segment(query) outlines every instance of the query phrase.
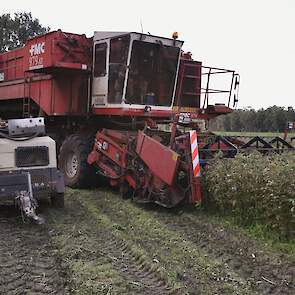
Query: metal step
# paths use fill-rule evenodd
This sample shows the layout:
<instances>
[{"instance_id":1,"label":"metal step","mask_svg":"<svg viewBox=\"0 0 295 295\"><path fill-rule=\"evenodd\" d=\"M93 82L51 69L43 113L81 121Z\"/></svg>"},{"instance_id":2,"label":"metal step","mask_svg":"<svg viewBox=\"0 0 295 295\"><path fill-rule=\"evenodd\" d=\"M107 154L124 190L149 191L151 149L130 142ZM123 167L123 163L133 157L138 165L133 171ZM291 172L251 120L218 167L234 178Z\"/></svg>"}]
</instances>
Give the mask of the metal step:
<instances>
[{"instance_id":1,"label":"metal step","mask_svg":"<svg viewBox=\"0 0 295 295\"><path fill-rule=\"evenodd\" d=\"M183 95L197 96L200 94L196 92L184 92Z\"/></svg>"},{"instance_id":2,"label":"metal step","mask_svg":"<svg viewBox=\"0 0 295 295\"><path fill-rule=\"evenodd\" d=\"M184 78L193 79L200 79L200 76L190 75L184 75Z\"/></svg>"}]
</instances>

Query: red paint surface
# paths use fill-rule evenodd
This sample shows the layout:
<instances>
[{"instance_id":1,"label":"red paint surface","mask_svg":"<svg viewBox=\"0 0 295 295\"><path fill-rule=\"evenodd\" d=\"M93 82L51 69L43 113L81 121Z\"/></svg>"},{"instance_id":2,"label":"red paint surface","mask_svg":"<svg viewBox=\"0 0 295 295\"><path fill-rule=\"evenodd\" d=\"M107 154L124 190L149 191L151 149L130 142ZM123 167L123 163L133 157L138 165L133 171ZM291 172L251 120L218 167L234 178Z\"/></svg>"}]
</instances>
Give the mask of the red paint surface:
<instances>
[{"instance_id":1,"label":"red paint surface","mask_svg":"<svg viewBox=\"0 0 295 295\"><path fill-rule=\"evenodd\" d=\"M92 41L84 35L66 33L59 31L55 31L27 41L24 47L0 55L0 73L4 73L4 80L0 85L0 99L14 99L27 97L31 97L43 110L48 115L83 114L87 112L87 73L91 66L91 51ZM30 65L34 65L34 61L39 60L35 63L40 65L38 69L30 69ZM33 50L37 46L36 52Z\"/></svg>"},{"instance_id":2,"label":"red paint surface","mask_svg":"<svg viewBox=\"0 0 295 295\"><path fill-rule=\"evenodd\" d=\"M178 167L179 161L179 155L175 152L160 143L152 138L144 134L144 133L139 130L137 140L136 152L140 157L146 164L154 175L158 177L168 185L172 185L174 180L175 175Z\"/></svg>"}]
</instances>

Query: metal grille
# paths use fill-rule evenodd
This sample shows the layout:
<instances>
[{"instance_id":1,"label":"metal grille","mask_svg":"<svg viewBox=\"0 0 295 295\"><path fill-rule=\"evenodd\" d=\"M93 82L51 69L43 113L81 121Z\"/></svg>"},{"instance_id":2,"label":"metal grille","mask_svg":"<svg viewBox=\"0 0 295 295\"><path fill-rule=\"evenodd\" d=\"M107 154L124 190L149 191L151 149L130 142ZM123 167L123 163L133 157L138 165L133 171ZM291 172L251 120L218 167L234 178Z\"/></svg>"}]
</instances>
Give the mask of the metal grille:
<instances>
[{"instance_id":1,"label":"metal grille","mask_svg":"<svg viewBox=\"0 0 295 295\"><path fill-rule=\"evenodd\" d=\"M48 147L46 146L34 146L30 147L20 147L16 148L15 153L15 158L16 166L19 167L23 167L42 166L47 166L49 163L49 154Z\"/></svg>"},{"instance_id":2,"label":"metal grille","mask_svg":"<svg viewBox=\"0 0 295 295\"><path fill-rule=\"evenodd\" d=\"M34 175L36 174L32 174L31 177L31 181L33 184L36 183L40 184L43 183L45 184L49 183L50 180L48 176L46 175L40 174Z\"/></svg>"}]
</instances>

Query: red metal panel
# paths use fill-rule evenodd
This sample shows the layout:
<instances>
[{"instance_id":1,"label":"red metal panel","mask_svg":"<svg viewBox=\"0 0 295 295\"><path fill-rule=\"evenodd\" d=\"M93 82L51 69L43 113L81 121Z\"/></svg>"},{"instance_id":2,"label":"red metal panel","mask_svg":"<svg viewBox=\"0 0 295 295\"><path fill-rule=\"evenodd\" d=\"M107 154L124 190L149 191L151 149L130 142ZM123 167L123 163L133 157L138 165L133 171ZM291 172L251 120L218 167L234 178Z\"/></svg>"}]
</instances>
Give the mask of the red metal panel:
<instances>
[{"instance_id":1,"label":"red metal panel","mask_svg":"<svg viewBox=\"0 0 295 295\"><path fill-rule=\"evenodd\" d=\"M37 104L40 105L41 109L47 114L51 114L51 110L52 92L52 80L49 75L48 79L37 81L32 82L27 86L31 89L26 91L31 93L30 94L30 95Z\"/></svg>"},{"instance_id":2,"label":"red metal panel","mask_svg":"<svg viewBox=\"0 0 295 295\"><path fill-rule=\"evenodd\" d=\"M63 32L59 30L29 40L26 44L24 54L24 70L31 70L51 68L53 67L75 69L86 70L90 68L91 60L90 50L92 45L92 41L84 35L81 35Z\"/></svg>"},{"instance_id":3,"label":"red metal panel","mask_svg":"<svg viewBox=\"0 0 295 295\"><path fill-rule=\"evenodd\" d=\"M6 99L19 98L24 96L24 89L23 78L22 80L16 81L14 82L16 83L3 82L5 83L0 83L0 99Z\"/></svg>"},{"instance_id":4,"label":"red metal panel","mask_svg":"<svg viewBox=\"0 0 295 295\"><path fill-rule=\"evenodd\" d=\"M0 72L4 74L4 81L7 81L21 78L24 76L23 65L23 52L24 52L23 48L21 48L12 51L0 54L1 57L0 62Z\"/></svg>"},{"instance_id":5,"label":"red metal panel","mask_svg":"<svg viewBox=\"0 0 295 295\"><path fill-rule=\"evenodd\" d=\"M84 35L65 33L59 30L28 40L24 47L0 54L0 72L4 72L4 80L6 81L25 77L25 72L28 71L53 68L75 69L82 70L89 70L91 66L91 51L92 41Z\"/></svg>"},{"instance_id":6,"label":"red metal panel","mask_svg":"<svg viewBox=\"0 0 295 295\"><path fill-rule=\"evenodd\" d=\"M12 80L20 77L24 77L24 71L42 68L48 68L57 67L75 69L87 69L91 64L91 52L92 40L84 35L81 35L69 33L65 33L59 30L28 40L24 47L0 54L0 71L8 71L5 80Z\"/></svg>"},{"instance_id":7,"label":"red metal panel","mask_svg":"<svg viewBox=\"0 0 295 295\"><path fill-rule=\"evenodd\" d=\"M154 175L158 177L168 185L172 185L174 180L175 175L178 167L179 161L179 155L168 147L162 145L162 144L140 131L138 132L137 141L136 152L146 164Z\"/></svg>"},{"instance_id":8,"label":"red metal panel","mask_svg":"<svg viewBox=\"0 0 295 295\"><path fill-rule=\"evenodd\" d=\"M174 106L189 107L200 108L201 88L201 80L202 72L201 74L202 62L192 60L190 55L184 54L180 61L180 65L178 77L177 82L176 97L174 102Z\"/></svg>"},{"instance_id":9,"label":"red metal panel","mask_svg":"<svg viewBox=\"0 0 295 295\"><path fill-rule=\"evenodd\" d=\"M152 110L148 112L145 112L144 109L140 109L125 107L106 107L104 108L93 108L93 113L99 115L104 115L125 116L129 116L148 117L146 118L154 117L167 118L171 117L173 113L172 112L171 110L154 110L152 107Z\"/></svg>"},{"instance_id":10,"label":"red metal panel","mask_svg":"<svg viewBox=\"0 0 295 295\"><path fill-rule=\"evenodd\" d=\"M30 97L37 103L46 114L50 115L85 114L88 109L88 77L86 74L90 68L91 62L91 52L92 40L83 35L72 34L60 31L56 31L28 40L23 48L0 54L0 68L1 78L5 80L0 82L0 99L17 99L25 97Z\"/></svg>"}]
</instances>

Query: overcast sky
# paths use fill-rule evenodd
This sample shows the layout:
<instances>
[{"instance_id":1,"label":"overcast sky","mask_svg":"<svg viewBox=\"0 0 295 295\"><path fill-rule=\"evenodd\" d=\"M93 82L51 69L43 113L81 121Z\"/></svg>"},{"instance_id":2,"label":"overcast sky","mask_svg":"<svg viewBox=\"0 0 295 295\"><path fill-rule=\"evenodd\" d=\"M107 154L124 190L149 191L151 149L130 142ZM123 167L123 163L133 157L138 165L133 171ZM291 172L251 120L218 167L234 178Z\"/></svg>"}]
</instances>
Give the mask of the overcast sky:
<instances>
[{"instance_id":1,"label":"overcast sky","mask_svg":"<svg viewBox=\"0 0 295 295\"><path fill-rule=\"evenodd\" d=\"M142 20L144 31L156 35L168 37L175 31L179 31L179 39L185 41L184 49L192 52L194 59L201 60L206 65L233 69L240 73L241 78L239 107L251 106L257 108L270 106L275 104L282 106L295 106L295 0L202 0L171 1L150 0L146 1L134 0L109 1L89 0L78 1L54 0L47 1L33 0L11 0L2 2L0 10L1 14L5 12L28 11L32 12L33 16L39 18L41 23L55 29L61 29L68 32L81 33L91 36L95 30L128 31L141 31L140 20Z\"/></svg>"}]
</instances>

